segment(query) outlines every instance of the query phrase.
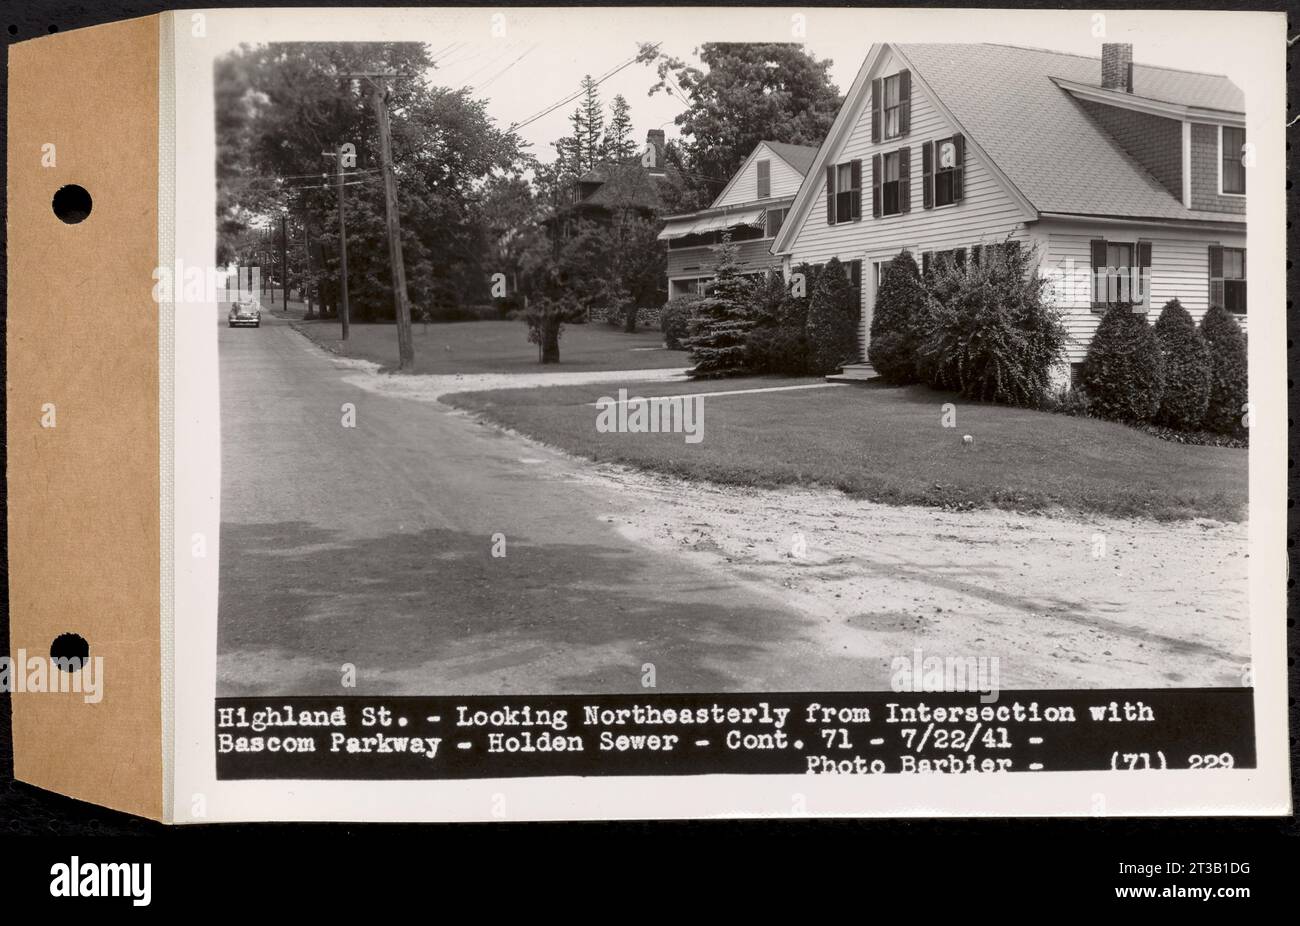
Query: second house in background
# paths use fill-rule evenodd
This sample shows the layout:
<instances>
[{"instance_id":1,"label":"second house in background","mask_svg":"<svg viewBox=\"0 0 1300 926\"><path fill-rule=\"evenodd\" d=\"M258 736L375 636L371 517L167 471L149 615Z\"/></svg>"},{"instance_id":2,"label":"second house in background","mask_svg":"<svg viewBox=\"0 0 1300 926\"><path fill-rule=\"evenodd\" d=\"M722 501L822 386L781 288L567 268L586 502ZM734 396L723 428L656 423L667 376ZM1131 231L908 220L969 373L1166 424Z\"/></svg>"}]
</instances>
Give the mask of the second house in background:
<instances>
[{"instance_id":1,"label":"second house in background","mask_svg":"<svg viewBox=\"0 0 1300 926\"><path fill-rule=\"evenodd\" d=\"M768 141L759 143L709 208L691 214L669 217L658 239L667 241L668 298L702 292L714 274L718 258L717 247L725 231L736 244L742 273L755 274L780 269L780 262L771 252L772 243L817 153L818 148Z\"/></svg>"}]
</instances>

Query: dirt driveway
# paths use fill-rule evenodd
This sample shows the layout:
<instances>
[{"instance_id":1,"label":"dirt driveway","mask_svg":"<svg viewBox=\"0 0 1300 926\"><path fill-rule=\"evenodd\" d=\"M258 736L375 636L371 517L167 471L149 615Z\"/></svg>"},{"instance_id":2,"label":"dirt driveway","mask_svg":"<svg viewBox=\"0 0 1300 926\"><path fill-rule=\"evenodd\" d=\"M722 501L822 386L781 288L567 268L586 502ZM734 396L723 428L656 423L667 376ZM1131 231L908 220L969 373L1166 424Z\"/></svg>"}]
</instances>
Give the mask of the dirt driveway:
<instances>
[{"instance_id":1,"label":"dirt driveway","mask_svg":"<svg viewBox=\"0 0 1300 926\"><path fill-rule=\"evenodd\" d=\"M619 531L647 546L672 550L762 590L785 607L811 618L827 649L862 662L864 690L888 687L891 659L921 649L926 656L998 657L1002 688L1241 686L1249 654L1247 525L1202 521L1170 523L980 511L956 512L875 504L824 491L756 491L697 484L590 463L581 478L610 485L645 500L639 514L616 518Z\"/></svg>"}]
</instances>

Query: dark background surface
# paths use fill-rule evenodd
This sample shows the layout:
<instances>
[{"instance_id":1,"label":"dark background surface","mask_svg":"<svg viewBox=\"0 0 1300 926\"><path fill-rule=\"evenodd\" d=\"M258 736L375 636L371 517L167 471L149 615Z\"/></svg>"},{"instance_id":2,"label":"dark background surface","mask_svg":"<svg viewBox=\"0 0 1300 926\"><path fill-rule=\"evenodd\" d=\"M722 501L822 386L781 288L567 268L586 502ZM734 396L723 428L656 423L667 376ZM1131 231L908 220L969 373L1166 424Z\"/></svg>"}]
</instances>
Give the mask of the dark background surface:
<instances>
[{"instance_id":1,"label":"dark background surface","mask_svg":"<svg viewBox=\"0 0 1300 926\"><path fill-rule=\"evenodd\" d=\"M486 911L508 897L558 900L551 913L565 910L576 894L594 912L599 891L585 868L593 851L604 859L592 872L604 872L627 910L665 909L684 882L697 881L690 894L722 891L727 904L779 901L780 892L801 896L800 913L815 918L848 900L858 912L882 911L883 898L911 895L905 908L915 915L963 916L1025 907L1024 902L1114 903L1112 886L1149 882L1116 875L1118 861L1252 861L1252 875L1234 880L1184 878L1184 884L1231 883L1252 885L1255 900L1275 900L1291 886L1299 834L1295 818L1222 820L1069 820L1035 821L775 820L679 823L501 824L466 826L239 825L166 827L15 783L12 778L9 695L0 696L0 835L39 837L9 852L0 876L7 902L48 899L49 866L72 855L108 861L153 861L154 910L198 896L241 902L261 895L271 904L308 900L337 906L376 894L398 903L403 890L449 897L450 879L468 873L491 877L497 891L460 899ZM77 3L64 0L5 1L0 20L8 44L58 31L151 14L177 5L158 2ZM1199 3L1200 8L1286 10L1296 33L1295 1L1284 3ZM210 0L193 8L330 6L329 2L234 3ZM1291 725L1295 730L1294 618L1287 616ZM0 585L0 651L8 652L7 578ZM558 882L540 877L558 863L568 870ZM965 909L944 900L964 891L971 900ZM1153 0L1142 7L1182 9L1186 4ZM1122 9L1132 4L1094 2L1087 9ZM1233 900L1210 905L1218 913L1240 908ZM1296 190L1287 182L1288 216L1294 213ZM719 875L738 866L746 873L738 881ZM229 881L232 870L250 874L253 880ZM1295 286L1295 270L1288 260L1288 292ZM1297 317L1287 300L1288 331ZM1057 4L1029 2L1017 6L1055 8ZM1292 793L1297 775L1292 735ZM1294 526L1288 526L1288 550L1294 542ZM947 7L980 6L951 0ZM122 906L126 901L81 901ZM410 912L435 911L419 903ZM1296 457L1293 428L1289 456ZM1288 222L1288 254L1294 235ZM373 2L369 6L411 5Z\"/></svg>"}]
</instances>

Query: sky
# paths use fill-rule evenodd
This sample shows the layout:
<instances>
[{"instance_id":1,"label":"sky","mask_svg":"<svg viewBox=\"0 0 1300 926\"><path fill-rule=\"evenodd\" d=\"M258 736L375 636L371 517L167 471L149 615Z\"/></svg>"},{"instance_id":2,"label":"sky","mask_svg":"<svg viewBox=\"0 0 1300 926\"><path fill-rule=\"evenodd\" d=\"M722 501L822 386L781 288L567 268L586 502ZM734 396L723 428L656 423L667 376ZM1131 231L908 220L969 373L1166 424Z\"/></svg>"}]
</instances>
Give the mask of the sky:
<instances>
[{"instance_id":1,"label":"sky","mask_svg":"<svg viewBox=\"0 0 1300 926\"><path fill-rule=\"evenodd\" d=\"M502 128L525 119L577 92L584 74L599 77L629 61L642 41L661 42L663 53L697 63L693 51L704 41L798 41L816 57L832 59L831 76L841 93L847 91L873 41L993 41L1099 56L1102 41L1132 42L1136 62L1226 74L1244 89L1259 74L1252 70L1251 42L1259 42L1259 29L1244 27L1250 13L1038 11L867 10L863 9L579 7L492 10L488 8L346 11L244 11L237 15L215 14L212 38L218 43L285 40L423 41L437 61L430 80L449 87L469 86ZM638 142L650 129L663 128L670 139L678 135L673 120L687 105L673 94L646 95L657 79L654 66L632 63L603 81L599 90L606 105L620 92L629 102ZM543 162L553 159L552 141L567 134L575 100L518 130Z\"/></svg>"}]
</instances>

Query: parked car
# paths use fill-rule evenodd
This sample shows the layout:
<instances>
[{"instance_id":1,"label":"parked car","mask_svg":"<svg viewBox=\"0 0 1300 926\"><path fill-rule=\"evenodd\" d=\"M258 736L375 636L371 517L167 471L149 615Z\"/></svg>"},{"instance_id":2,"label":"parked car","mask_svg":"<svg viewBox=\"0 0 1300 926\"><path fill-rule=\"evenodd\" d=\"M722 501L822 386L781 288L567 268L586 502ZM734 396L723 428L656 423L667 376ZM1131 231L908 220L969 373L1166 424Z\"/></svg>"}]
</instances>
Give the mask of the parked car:
<instances>
[{"instance_id":1,"label":"parked car","mask_svg":"<svg viewBox=\"0 0 1300 926\"><path fill-rule=\"evenodd\" d=\"M241 301L232 303L228 318L229 327L247 326L260 327L260 305L254 301Z\"/></svg>"}]
</instances>

